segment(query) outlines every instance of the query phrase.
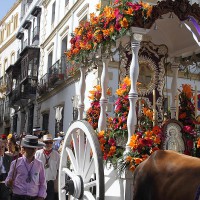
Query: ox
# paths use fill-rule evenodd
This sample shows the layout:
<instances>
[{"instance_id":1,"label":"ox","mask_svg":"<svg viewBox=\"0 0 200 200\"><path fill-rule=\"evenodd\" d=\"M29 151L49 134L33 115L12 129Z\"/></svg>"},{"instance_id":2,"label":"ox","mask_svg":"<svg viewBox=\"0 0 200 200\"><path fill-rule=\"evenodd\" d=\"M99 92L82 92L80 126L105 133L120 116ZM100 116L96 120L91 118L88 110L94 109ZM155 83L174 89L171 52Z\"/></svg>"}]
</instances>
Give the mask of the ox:
<instances>
[{"instance_id":1,"label":"ox","mask_svg":"<svg viewBox=\"0 0 200 200\"><path fill-rule=\"evenodd\" d=\"M178 152L168 150L162 151L163 150L158 150L151 155L148 159L143 162L135 169L134 176L134 185L133 200L194 200L199 199L200 185L200 159L193 157L177 153Z\"/></svg>"}]
</instances>

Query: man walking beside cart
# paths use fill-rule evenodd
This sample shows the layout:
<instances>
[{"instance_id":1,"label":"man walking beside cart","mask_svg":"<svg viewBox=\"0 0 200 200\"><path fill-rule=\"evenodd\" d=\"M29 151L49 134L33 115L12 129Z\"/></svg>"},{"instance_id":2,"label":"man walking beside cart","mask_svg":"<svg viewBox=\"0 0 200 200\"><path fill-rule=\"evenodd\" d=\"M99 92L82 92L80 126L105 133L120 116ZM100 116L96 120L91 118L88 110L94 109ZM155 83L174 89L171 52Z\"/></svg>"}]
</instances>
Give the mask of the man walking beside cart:
<instances>
[{"instance_id":1,"label":"man walking beside cart","mask_svg":"<svg viewBox=\"0 0 200 200\"><path fill-rule=\"evenodd\" d=\"M56 199L55 194L55 185L57 180L59 165L60 157L59 153L55 150L53 148L53 138L51 134L48 134L43 136L43 142L44 142L46 146L42 147L44 148L37 151L35 157L40 160L41 160L44 166L45 170L45 175L47 183L47 196L45 200L54 200Z\"/></svg>"},{"instance_id":2,"label":"man walking beside cart","mask_svg":"<svg viewBox=\"0 0 200 200\"><path fill-rule=\"evenodd\" d=\"M10 170L7 177L5 181L6 185L12 188L13 195L12 196L12 200L43 200L46 196L46 182L44 168L43 163L34 157L37 148L41 148L44 144L40 142L38 142L38 138L35 136L30 135L26 135L25 138L22 139L21 144L24 153L23 156L13 161L11 164Z\"/></svg>"}]
</instances>

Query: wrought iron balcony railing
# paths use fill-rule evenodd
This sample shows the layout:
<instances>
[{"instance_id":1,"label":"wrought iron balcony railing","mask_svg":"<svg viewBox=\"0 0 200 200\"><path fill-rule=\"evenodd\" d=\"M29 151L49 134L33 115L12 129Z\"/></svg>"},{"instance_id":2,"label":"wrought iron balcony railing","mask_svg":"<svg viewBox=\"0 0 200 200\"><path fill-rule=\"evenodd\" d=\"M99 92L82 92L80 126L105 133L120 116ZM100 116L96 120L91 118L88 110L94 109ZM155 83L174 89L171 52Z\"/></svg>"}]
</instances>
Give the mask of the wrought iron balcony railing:
<instances>
[{"instance_id":1,"label":"wrought iron balcony railing","mask_svg":"<svg viewBox=\"0 0 200 200\"><path fill-rule=\"evenodd\" d=\"M40 96L44 94L48 91L48 73L46 74L42 77L41 78L39 82L37 87L37 91Z\"/></svg>"}]
</instances>

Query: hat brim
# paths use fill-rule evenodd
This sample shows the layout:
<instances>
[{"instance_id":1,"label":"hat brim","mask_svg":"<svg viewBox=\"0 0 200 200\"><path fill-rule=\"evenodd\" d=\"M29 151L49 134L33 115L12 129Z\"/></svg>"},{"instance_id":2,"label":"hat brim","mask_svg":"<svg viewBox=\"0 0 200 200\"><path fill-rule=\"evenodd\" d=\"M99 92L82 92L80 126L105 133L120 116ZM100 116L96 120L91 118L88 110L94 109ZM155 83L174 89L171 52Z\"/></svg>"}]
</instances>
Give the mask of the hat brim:
<instances>
[{"instance_id":1,"label":"hat brim","mask_svg":"<svg viewBox=\"0 0 200 200\"><path fill-rule=\"evenodd\" d=\"M21 146L23 147L34 148L40 148L45 146L45 144L41 142L39 142L39 140L37 145L30 145L24 144L24 142L22 139L21 143L20 145L20 141L17 141L16 143Z\"/></svg>"},{"instance_id":2,"label":"hat brim","mask_svg":"<svg viewBox=\"0 0 200 200\"><path fill-rule=\"evenodd\" d=\"M59 141L60 139L60 141L64 139L62 138L56 137L58 138L54 138L53 141Z\"/></svg>"}]
</instances>

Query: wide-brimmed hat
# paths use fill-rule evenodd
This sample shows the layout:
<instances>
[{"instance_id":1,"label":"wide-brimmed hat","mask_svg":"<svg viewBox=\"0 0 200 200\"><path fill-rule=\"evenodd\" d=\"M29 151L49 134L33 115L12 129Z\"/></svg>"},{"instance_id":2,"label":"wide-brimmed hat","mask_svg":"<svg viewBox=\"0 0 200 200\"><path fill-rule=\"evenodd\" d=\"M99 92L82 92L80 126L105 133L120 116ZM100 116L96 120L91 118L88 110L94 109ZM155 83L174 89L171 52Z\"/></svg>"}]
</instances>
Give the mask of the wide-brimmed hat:
<instances>
[{"instance_id":1,"label":"wide-brimmed hat","mask_svg":"<svg viewBox=\"0 0 200 200\"><path fill-rule=\"evenodd\" d=\"M33 132L37 131L41 131L41 128L39 127L34 127L33 130Z\"/></svg>"},{"instance_id":2,"label":"wide-brimmed hat","mask_svg":"<svg viewBox=\"0 0 200 200\"><path fill-rule=\"evenodd\" d=\"M47 134L43 136L43 141L53 141L53 139L52 134Z\"/></svg>"},{"instance_id":3,"label":"wide-brimmed hat","mask_svg":"<svg viewBox=\"0 0 200 200\"><path fill-rule=\"evenodd\" d=\"M38 141L38 137L36 136L31 135L27 135L22 139L21 144L21 146L24 147L32 148L36 148L40 147L38 148L45 146L45 144L41 142ZM18 140L17 144L19 145L20 142Z\"/></svg>"}]
</instances>

